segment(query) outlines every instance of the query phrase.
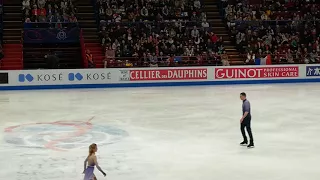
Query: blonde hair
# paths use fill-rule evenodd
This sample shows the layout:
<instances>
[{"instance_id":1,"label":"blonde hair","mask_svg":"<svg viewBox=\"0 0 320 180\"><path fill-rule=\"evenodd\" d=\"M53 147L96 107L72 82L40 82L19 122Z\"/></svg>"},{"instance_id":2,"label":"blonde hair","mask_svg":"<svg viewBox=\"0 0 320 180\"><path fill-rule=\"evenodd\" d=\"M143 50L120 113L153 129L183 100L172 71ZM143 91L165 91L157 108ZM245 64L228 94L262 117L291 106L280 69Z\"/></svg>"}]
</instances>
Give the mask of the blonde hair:
<instances>
[{"instance_id":1,"label":"blonde hair","mask_svg":"<svg viewBox=\"0 0 320 180\"><path fill-rule=\"evenodd\" d=\"M90 145L89 148L89 156L91 156L94 152L95 154L95 151L97 147L98 146L94 143Z\"/></svg>"}]
</instances>

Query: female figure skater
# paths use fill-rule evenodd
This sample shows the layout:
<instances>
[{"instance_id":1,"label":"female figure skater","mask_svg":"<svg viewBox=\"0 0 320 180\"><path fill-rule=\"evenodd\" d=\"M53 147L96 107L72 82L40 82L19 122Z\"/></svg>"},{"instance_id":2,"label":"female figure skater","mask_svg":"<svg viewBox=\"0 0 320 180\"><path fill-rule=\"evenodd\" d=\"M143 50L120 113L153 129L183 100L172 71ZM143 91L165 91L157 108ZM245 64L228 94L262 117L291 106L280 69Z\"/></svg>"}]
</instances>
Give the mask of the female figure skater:
<instances>
[{"instance_id":1,"label":"female figure skater","mask_svg":"<svg viewBox=\"0 0 320 180\"><path fill-rule=\"evenodd\" d=\"M84 180L97 180L93 172L94 170L94 166L96 166L99 171L105 176L106 176L106 173L102 170L98 164L96 154L95 156L95 152L97 152L97 145L95 144L91 144L89 147L89 154L85 161L84 162L84 169L83 173L85 174ZM87 165L88 162L88 167Z\"/></svg>"}]
</instances>

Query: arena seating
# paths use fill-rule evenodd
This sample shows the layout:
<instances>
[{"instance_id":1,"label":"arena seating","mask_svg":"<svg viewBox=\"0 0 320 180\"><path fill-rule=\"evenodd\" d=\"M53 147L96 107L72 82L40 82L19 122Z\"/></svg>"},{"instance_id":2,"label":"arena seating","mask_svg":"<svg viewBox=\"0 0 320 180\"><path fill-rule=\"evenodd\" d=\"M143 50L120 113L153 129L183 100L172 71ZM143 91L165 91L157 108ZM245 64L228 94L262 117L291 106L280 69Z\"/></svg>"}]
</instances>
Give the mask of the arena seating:
<instances>
[{"instance_id":1,"label":"arena seating","mask_svg":"<svg viewBox=\"0 0 320 180\"><path fill-rule=\"evenodd\" d=\"M105 48L107 52L108 67L120 67L132 64L134 66L169 66L192 65L203 65L208 64L216 65L221 64L221 56L226 50L232 57L237 58L238 53L230 40L229 35L225 28L219 12L217 1L205 1L205 9L203 2L196 0L190 0L186 1L169 1L165 3L162 1L156 2L138 1L138 5L133 1L130 3L124 3L113 1L109 4L103 1L97 1L97 11L100 22L100 33L101 43ZM173 59L172 62L164 62L163 59ZM235 59L234 64L238 63L239 59ZM208 10L208 17L204 10ZM111 58L108 54L115 54ZM97 62L100 66L104 62ZM161 59L161 62L157 62L157 59Z\"/></svg>"},{"instance_id":2,"label":"arena seating","mask_svg":"<svg viewBox=\"0 0 320 180\"><path fill-rule=\"evenodd\" d=\"M225 2L225 17L228 22L228 25L236 42L238 49L242 52L247 64L252 64L254 57L263 57L267 54L271 54L273 63L319 63L320 61L319 37L320 33L320 14L318 10L320 7L320 1L282 1L276 2L261 0L250 0L247 5L245 2L240 3L232 0Z\"/></svg>"},{"instance_id":3,"label":"arena seating","mask_svg":"<svg viewBox=\"0 0 320 180\"><path fill-rule=\"evenodd\" d=\"M203 7L204 10L207 14L207 21L210 22L210 26L213 32L215 33L223 39L223 44L229 58L230 64L235 65L239 65L243 64L243 60L242 59L239 55L239 51L238 51L232 38L231 38L229 30L226 27L226 23L223 18L223 10L221 0L203 0L204 8Z\"/></svg>"},{"instance_id":4,"label":"arena seating","mask_svg":"<svg viewBox=\"0 0 320 180\"><path fill-rule=\"evenodd\" d=\"M254 58L263 58L270 54L274 63L316 63L320 61L320 23L319 2L312 0L306 2L301 0L295 1L285 1L281 0L276 2L264 0L230 0L226 1L214 0L190 0L128 1L112 0L108 1L96 0L91 1L81 0L76 1L62 0L53 1L37 0L33 1L27 0L20 1L14 0L5 2L3 8L5 12L1 26L3 30L3 52L8 52L2 62L7 65L6 69L19 68L31 69L44 67L45 60L44 55L52 49L50 53L59 54L61 62L61 68L77 68L86 67L84 51L89 49L98 68L104 67L163 66L237 65L254 64ZM42 40L35 38L37 34L43 35ZM23 45L21 29L23 27ZM22 63L22 54L24 58L24 63ZM16 47L11 51L12 47Z\"/></svg>"},{"instance_id":5,"label":"arena seating","mask_svg":"<svg viewBox=\"0 0 320 180\"><path fill-rule=\"evenodd\" d=\"M98 34L98 27L99 27L97 14L95 12L95 3L92 3L92 1L84 0L79 0L75 2L77 9L77 11L78 21L82 30L83 42L82 47L83 45L83 51L87 50L85 49L90 49L91 53L93 56L95 61L98 62L102 62L104 58L101 45L100 42ZM104 66L98 64L96 67L100 68ZM83 67L87 67L87 62L85 62ZM84 59L85 61L85 57L83 57Z\"/></svg>"}]
</instances>

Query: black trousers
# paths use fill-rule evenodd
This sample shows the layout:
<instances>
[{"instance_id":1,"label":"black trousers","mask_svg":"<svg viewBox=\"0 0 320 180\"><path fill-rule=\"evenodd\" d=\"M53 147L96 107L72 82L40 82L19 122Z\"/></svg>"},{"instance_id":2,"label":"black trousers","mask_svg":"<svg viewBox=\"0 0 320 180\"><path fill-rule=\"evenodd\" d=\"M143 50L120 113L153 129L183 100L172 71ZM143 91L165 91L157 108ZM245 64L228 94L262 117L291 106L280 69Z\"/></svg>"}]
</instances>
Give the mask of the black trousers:
<instances>
[{"instance_id":1,"label":"black trousers","mask_svg":"<svg viewBox=\"0 0 320 180\"><path fill-rule=\"evenodd\" d=\"M250 139L250 142L254 143L253 142L253 137L251 127L251 116L247 116L243 121L241 124L241 131L244 141L248 142L245 132L245 127L246 129Z\"/></svg>"}]
</instances>

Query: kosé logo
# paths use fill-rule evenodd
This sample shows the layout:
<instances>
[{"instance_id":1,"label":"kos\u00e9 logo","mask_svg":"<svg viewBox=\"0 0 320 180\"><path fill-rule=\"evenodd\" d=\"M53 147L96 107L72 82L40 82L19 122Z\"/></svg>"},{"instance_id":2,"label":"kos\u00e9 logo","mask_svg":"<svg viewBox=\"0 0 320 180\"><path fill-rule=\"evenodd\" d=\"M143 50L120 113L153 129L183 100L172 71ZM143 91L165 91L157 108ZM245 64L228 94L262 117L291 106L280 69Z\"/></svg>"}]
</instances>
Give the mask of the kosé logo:
<instances>
[{"instance_id":1,"label":"kos\u00e9 logo","mask_svg":"<svg viewBox=\"0 0 320 180\"><path fill-rule=\"evenodd\" d=\"M19 74L18 78L19 82L25 82L26 81L31 82L35 79L34 78L31 74Z\"/></svg>"},{"instance_id":2,"label":"kos\u00e9 logo","mask_svg":"<svg viewBox=\"0 0 320 180\"><path fill-rule=\"evenodd\" d=\"M69 81L75 81L76 80L81 81L83 78L82 74L78 73L69 73L68 77Z\"/></svg>"},{"instance_id":3,"label":"kos\u00e9 logo","mask_svg":"<svg viewBox=\"0 0 320 180\"><path fill-rule=\"evenodd\" d=\"M68 76L69 81L80 81L84 80L89 81L99 81L111 79L111 73L109 72L107 73L69 73Z\"/></svg>"},{"instance_id":4,"label":"kos\u00e9 logo","mask_svg":"<svg viewBox=\"0 0 320 180\"><path fill-rule=\"evenodd\" d=\"M57 74L39 74L35 75L27 74L19 74L18 79L19 82L35 82L33 81L41 82L58 81L62 81L63 77L63 74L61 73Z\"/></svg>"}]
</instances>

